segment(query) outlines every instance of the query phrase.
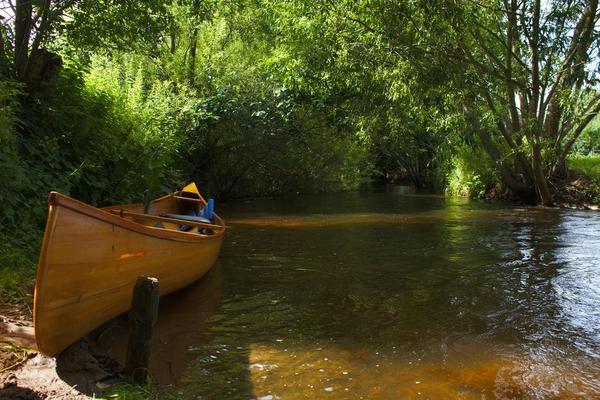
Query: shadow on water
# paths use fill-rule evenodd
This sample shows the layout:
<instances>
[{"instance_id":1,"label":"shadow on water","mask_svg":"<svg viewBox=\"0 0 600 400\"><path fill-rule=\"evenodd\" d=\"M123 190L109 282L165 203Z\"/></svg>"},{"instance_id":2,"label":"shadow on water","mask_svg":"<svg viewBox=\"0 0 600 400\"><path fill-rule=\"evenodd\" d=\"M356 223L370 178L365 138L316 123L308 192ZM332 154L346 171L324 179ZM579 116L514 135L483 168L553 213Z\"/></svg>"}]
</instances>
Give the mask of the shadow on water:
<instances>
[{"instance_id":1,"label":"shadow on water","mask_svg":"<svg viewBox=\"0 0 600 400\"><path fill-rule=\"evenodd\" d=\"M221 279L219 266L215 266L200 280L189 286L160 300L159 315L152 340L152 354L150 367L155 381L162 384L171 384L176 382L182 374L184 367L195 359L198 346L206 342L203 335L207 328L207 320L219 307L221 300ZM108 356L124 365L128 335L127 316L122 316L104 329L97 338L98 345L105 351Z\"/></svg>"},{"instance_id":2,"label":"shadow on water","mask_svg":"<svg viewBox=\"0 0 600 400\"><path fill-rule=\"evenodd\" d=\"M222 294L220 269L217 263L203 278L187 287L160 299L159 314L152 338L150 366L153 382L162 385L171 385L179 383L187 367L197 361L205 346L210 345L210 339L206 334L208 330L208 322L220 306ZM106 380L111 383L116 377L115 372L121 370L125 363L128 335L128 315L122 315L97 329L84 339L71 346L57 357L57 372L62 380L82 393L91 396L99 391L96 383ZM242 352L237 352L243 364L247 366L247 359ZM246 392L251 394L252 388L248 387ZM250 384L250 378L244 380ZM237 373L245 371L241 369Z\"/></svg>"},{"instance_id":3,"label":"shadow on water","mask_svg":"<svg viewBox=\"0 0 600 400\"><path fill-rule=\"evenodd\" d=\"M600 215L558 210L511 208L447 200L433 196L406 196L383 192L232 203L223 210L230 228L215 276L162 302L151 368L158 382L175 384L184 397L209 399L394 398L585 398L600 397L600 316L596 310L600 300ZM124 354L124 332L115 329L103 338L116 354Z\"/></svg>"}]
</instances>

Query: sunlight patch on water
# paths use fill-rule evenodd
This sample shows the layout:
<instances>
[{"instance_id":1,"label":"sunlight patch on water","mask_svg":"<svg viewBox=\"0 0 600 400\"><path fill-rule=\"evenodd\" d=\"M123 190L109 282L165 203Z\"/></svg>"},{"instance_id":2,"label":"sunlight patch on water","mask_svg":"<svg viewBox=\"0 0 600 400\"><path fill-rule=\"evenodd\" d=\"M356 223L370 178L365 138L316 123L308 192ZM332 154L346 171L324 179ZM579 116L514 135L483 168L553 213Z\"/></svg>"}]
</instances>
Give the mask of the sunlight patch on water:
<instances>
[{"instance_id":1,"label":"sunlight patch on water","mask_svg":"<svg viewBox=\"0 0 600 400\"><path fill-rule=\"evenodd\" d=\"M560 246L557 246L554 255L558 262L574 267L563 268L560 275L554 279L555 290L562 313L575 329L581 329L600 343L600 288L600 271L597 252L600 247L600 231L596 225L589 223L589 219L587 214L564 216L561 222L561 229L564 231L560 238Z\"/></svg>"},{"instance_id":2,"label":"sunlight patch on water","mask_svg":"<svg viewBox=\"0 0 600 400\"><path fill-rule=\"evenodd\" d=\"M430 224L438 222L446 222L450 220L463 220L484 218L495 215L498 216L498 212L490 210L472 210L465 212L450 213L448 210L430 210L426 212L400 213L360 213L338 214L317 214L292 216L268 215L257 217L241 218L228 220L228 224L232 226L243 225L258 227L306 229L333 226L370 224L368 225L395 224Z\"/></svg>"},{"instance_id":3,"label":"sunlight patch on water","mask_svg":"<svg viewBox=\"0 0 600 400\"><path fill-rule=\"evenodd\" d=\"M309 346L300 348L254 344L250 346L249 361L252 365L279 365L283 367L270 369L252 368L250 379L255 394L270 393L276 398L287 399L325 398L346 399L387 399L402 398L469 399L495 398L500 399L529 398L552 398L571 399L600 394L600 388L592 382L581 378L577 372L562 364L522 354L494 356L486 349L476 347L464 348L464 354L456 354L442 362L438 359L427 360L398 354L392 357L365 349L346 349L333 344Z\"/></svg>"}]
</instances>

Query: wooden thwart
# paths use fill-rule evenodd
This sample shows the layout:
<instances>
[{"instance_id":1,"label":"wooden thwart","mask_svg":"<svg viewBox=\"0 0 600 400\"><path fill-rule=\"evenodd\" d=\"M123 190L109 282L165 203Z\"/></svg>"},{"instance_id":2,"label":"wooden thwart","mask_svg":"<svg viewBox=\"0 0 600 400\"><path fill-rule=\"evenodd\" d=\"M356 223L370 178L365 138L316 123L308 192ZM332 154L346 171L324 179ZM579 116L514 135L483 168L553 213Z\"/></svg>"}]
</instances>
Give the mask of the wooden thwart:
<instances>
[{"instance_id":1,"label":"wooden thwart","mask_svg":"<svg viewBox=\"0 0 600 400\"><path fill-rule=\"evenodd\" d=\"M118 215L150 220L189 226L196 227L206 228L210 229L219 230L225 229L225 227L220 225L210 224L201 222L197 222L172 218L158 216L146 214L117 210L112 209L110 213Z\"/></svg>"},{"instance_id":2,"label":"wooden thwart","mask_svg":"<svg viewBox=\"0 0 600 400\"><path fill-rule=\"evenodd\" d=\"M194 202L199 203L203 205L206 205L206 201L202 199L186 197L182 196L173 195L172 197L175 199L185 201Z\"/></svg>"},{"instance_id":3,"label":"wooden thwart","mask_svg":"<svg viewBox=\"0 0 600 400\"><path fill-rule=\"evenodd\" d=\"M151 349L151 340L153 332L153 328L158 318L159 295L159 283L158 279L150 277L140 276L137 279L133 292L132 304L129 316L129 324L130 330L127 350L125 371L133 378L135 382L142 384L146 383L149 372L149 364Z\"/></svg>"}]
</instances>

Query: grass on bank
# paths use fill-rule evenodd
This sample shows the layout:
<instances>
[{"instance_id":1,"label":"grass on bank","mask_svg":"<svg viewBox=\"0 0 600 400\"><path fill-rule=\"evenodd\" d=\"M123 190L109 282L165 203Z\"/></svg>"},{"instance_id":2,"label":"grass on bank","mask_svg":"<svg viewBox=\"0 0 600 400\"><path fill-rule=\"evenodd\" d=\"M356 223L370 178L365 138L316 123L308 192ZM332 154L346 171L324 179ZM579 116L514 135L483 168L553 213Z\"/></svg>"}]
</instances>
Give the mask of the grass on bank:
<instances>
[{"instance_id":1,"label":"grass on bank","mask_svg":"<svg viewBox=\"0 0 600 400\"><path fill-rule=\"evenodd\" d=\"M594 180L600 182L600 154L582 155L574 154L576 155L571 155L568 159L568 167L575 171L591 177Z\"/></svg>"},{"instance_id":2,"label":"grass on bank","mask_svg":"<svg viewBox=\"0 0 600 400\"><path fill-rule=\"evenodd\" d=\"M585 183L583 190L589 202L594 205L600 205L600 154L596 153L586 155L576 154L569 156L567 163L568 169L574 173L586 176L591 179Z\"/></svg>"},{"instance_id":3,"label":"grass on bank","mask_svg":"<svg viewBox=\"0 0 600 400\"><path fill-rule=\"evenodd\" d=\"M151 382L143 386L138 385L134 383L126 381L123 381L112 385L100 399L109 400L178 400L182 398L182 393L174 392L173 391L169 392L164 390L160 390L156 385Z\"/></svg>"}]
</instances>

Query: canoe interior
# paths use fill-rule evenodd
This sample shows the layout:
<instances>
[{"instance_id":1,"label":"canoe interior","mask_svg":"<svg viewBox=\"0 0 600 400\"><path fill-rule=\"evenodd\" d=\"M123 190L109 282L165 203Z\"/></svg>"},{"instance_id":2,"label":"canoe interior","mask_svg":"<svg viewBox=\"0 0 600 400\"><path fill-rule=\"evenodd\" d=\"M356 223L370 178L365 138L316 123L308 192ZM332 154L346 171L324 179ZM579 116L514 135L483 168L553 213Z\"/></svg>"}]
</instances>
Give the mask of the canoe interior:
<instances>
[{"instance_id":1,"label":"canoe interior","mask_svg":"<svg viewBox=\"0 0 600 400\"><path fill-rule=\"evenodd\" d=\"M139 204L112 206L105 209L98 209L54 192L50 197L49 214L38 266L34 303L34 323L37 346L45 355L55 355L100 325L128 310L131 303L132 289L137 277L141 275L153 276L159 279L161 296L183 287L198 279L208 271L219 255L224 229L211 231L209 235L178 231L179 226L174 223L172 227L156 228L147 221L140 221L111 214L106 210L115 208L144 213L144 205ZM155 215L166 213L184 213L189 206L198 207L200 203L176 199L172 196L165 196L151 203L148 213ZM215 215L214 223L225 227L222 219Z\"/></svg>"}]
</instances>

